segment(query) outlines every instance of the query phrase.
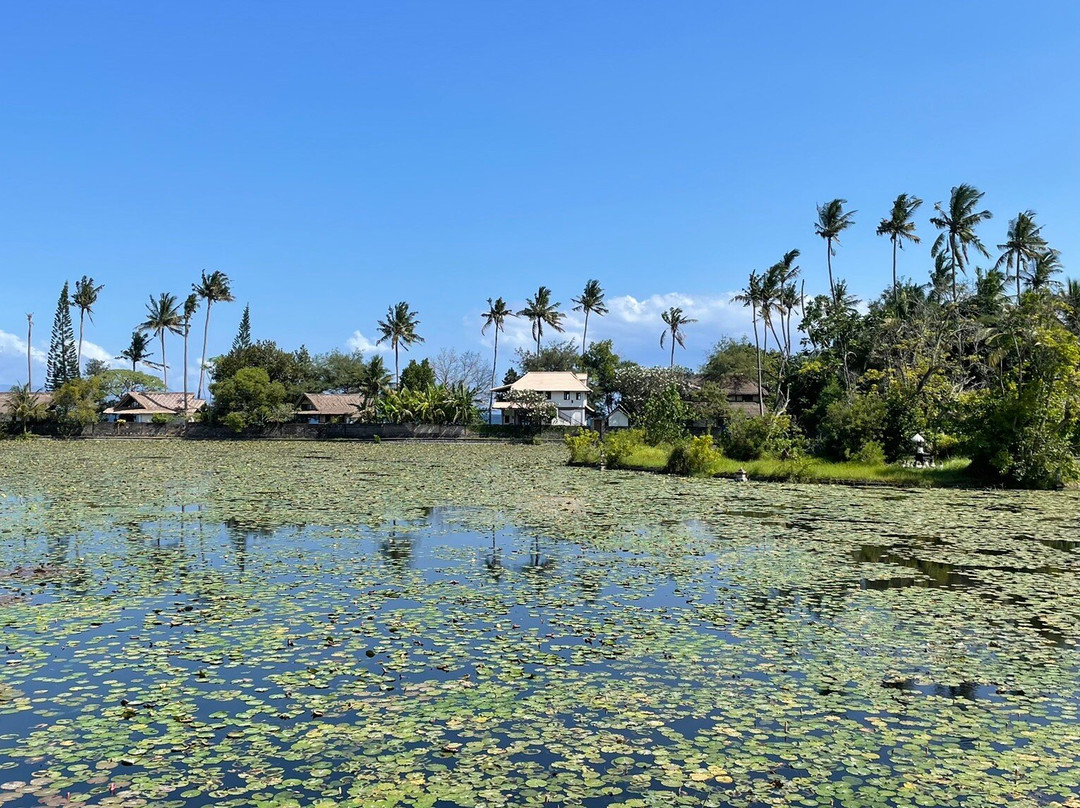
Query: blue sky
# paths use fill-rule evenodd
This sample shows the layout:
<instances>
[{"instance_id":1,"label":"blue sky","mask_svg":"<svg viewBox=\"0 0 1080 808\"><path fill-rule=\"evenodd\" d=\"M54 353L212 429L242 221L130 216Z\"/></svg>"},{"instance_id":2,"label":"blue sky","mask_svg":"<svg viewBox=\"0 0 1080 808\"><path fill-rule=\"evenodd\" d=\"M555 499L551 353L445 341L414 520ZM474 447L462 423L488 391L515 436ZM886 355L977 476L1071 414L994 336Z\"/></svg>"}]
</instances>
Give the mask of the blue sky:
<instances>
[{"instance_id":1,"label":"blue sky","mask_svg":"<svg viewBox=\"0 0 1080 808\"><path fill-rule=\"evenodd\" d=\"M901 190L926 199L919 222L925 242L902 255L901 273L922 279L928 268L931 207L961 181L978 185L995 217L980 233L992 250L1017 212L1032 207L1069 269L1080 259L1080 89L1080 3L1062 2L845 3L377 3L11 4L6 9L0 40L0 386L25 380L25 312L35 313L34 348L44 352L60 285L87 273L104 284L87 355L113 356L125 346L151 292L186 293L203 268L229 274L239 302L214 310L210 353L228 349L245 301L251 304L255 336L315 352L368 345L388 305L405 298L419 311L425 343L412 351L418 357L449 347L487 351L478 320L486 297L503 295L517 307L544 282L565 306L591 276L606 287L614 312L590 327L590 336L614 338L619 352L641 362L662 363L660 311L675 302L701 320L688 328L683 362L696 366L717 337L745 332L749 318L727 302L749 273L798 246L809 292L825 288L824 244L812 234L815 204L843 196L859 214L833 265L856 293L873 296L888 282L890 252L873 230ZM507 346L528 342L522 323L507 337ZM179 340L168 349L175 369Z\"/></svg>"}]
</instances>

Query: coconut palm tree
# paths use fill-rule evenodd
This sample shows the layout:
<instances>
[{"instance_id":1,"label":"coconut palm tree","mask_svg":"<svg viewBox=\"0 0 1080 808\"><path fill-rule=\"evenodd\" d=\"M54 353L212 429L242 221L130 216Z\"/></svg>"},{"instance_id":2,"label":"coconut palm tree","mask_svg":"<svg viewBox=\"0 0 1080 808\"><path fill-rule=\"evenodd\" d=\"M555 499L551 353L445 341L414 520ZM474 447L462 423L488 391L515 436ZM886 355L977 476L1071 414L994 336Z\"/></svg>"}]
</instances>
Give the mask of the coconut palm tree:
<instances>
[{"instance_id":1,"label":"coconut palm tree","mask_svg":"<svg viewBox=\"0 0 1080 808\"><path fill-rule=\"evenodd\" d=\"M674 367L674 352L676 343L680 346L685 348L683 327L688 324L697 322L697 319L686 317L681 307L672 307L667 311L662 313L662 318L667 327L662 333L660 339L660 346L664 347L665 339L670 333L671 353L669 367Z\"/></svg>"},{"instance_id":2,"label":"coconut palm tree","mask_svg":"<svg viewBox=\"0 0 1080 808\"><path fill-rule=\"evenodd\" d=\"M507 317L517 316L507 305L503 298L499 297L494 302L488 297L488 311L482 315L484 323L480 333L485 334L489 327L494 327L494 344L493 367L489 395L489 424L492 423L493 413L494 390L497 368L498 342L499 333L504 330L504 324Z\"/></svg>"},{"instance_id":3,"label":"coconut palm tree","mask_svg":"<svg viewBox=\"0 0 1080 808\"><path fill-rule=\"evenodd\" d=\"M1009 222L1006 243L997 245L1002 253L994 267L1000 270L1003 266L1010 271L1015 280L1016 301L1019 305L1021 290L1021 283L1026 270L1046 248L1047 244L1041 233L1042 227L1036 224L1034 211L1028 210L1020 213Z\"/></svg>"},{"instance_id":4,"label":"coconut palm tree","mask_svg":"<svg viewBox=\"0 0 1080 808\"><path fill-rule=\"evenodd\" d=\"M915 233L916 226L913 217L918 208L923 204L923 200L915 196L902 193L894 200L890 216L882 219L876 231L878 236L887 235L892 243L892 276L894 295L894 304L898 288L897 265L897 249L903 249L905 239L917 244L921 241Z\"/></svg>"},{"instance_id":5,"label":"coconut palm tree","mask_svg":"<svg viewBox=\"0 0 1080 808\"><path fill-rule=\"evenodd\" d=\"M526 307L518 312L518 316L525 316L531 321L532 333L537 345L537 355L539 355L544 325L548 325L558 332L563 332L562 322L564 315L558 311L561 303L551 303L551 291L545 286L540 286L535 297L526 299Z\"/></svg>"},{"instance_id":6,"label":"coconut palm tree","mask_svg":"<svg viewBox=\"0 0 1080 808\"><path fill-rule=\"evenodd\" d=\"M131 362L133 371L137 370L137 364L141 362L145 362L153 355L148 351L149 341L145 334L140 331L135 331L132 335L131 342L128 347L116 358L122 358Z\"/></svg>"},{"instance_id":7,"label":"coconut palm tree","mask_svg":"<svg viewBox=\"0 0 1080 808\"><path fill-rule=\"evenodd\" d=\"M407 302L402 301L388 308L387 319L378 321L378 327L382 335L377 341L377 345L389 340L394 350L395 358L395 384L399 384L400 380L399 365L399 346L404 346L407 351L412 344L425 341L416 332L416 328L419 324L417 313L411 310Z\"/></svg>"},{"instance_id":8,"label":"coconut palm tree","mask_svg":"<svg viewBox=\"0 0 1080 808\"><path fill-rule=\"evenodd\" d=\"M582 345L582 357L585 353L589 314L594 313L598 316L603 316L609 311L604 303L605 294L597 279L588 280L580 297L571 299L576 304L573 308L574 311L583 311L585 316Z\"/></svg>"},{"instance_id":9,"label":"coconut palm tree","mask_svg":"<svg viewBox=\"0 0 1080 808\"><path fill-rule=\"evenodd\" d=\"M1053 280L1053 276L1062 272L1063 266L1058 249L1046 248L1039 252L1034 261L1030 266L1030 271L1027 279L1029 287L1033 292L1053 287L1061 287L1057 281Z\"/></svg>"},{"instance_id":10,"label":"coconut palm tree","mask_svg":"<svg viewBox=\"0 0 1080 808\"><path fill-rule=\"evenodd\" d=\"M842 207L848 203L846 199L835 199L823 205L817 205L817 215L818 219L815 225L815 232L827 242L827 261L830 289L830 294L835 297L835 287L831 265L831 257L835 254L834 243L839 243L839 234L854 224L853 216L857 211L844 211Z\"/></svg>"},{"instance_id":11,"label":"coconut palm tree","mask_svg":"<svg viewBox=\"0 0 1080 808\"><path fill-rule=\"evenodd\" d=\"M93 307L97 301L100 291L104 288L104 284L95 285L93 278L84 275L75 285L75 292L72 298L72 305L79 309L79 332L77 354L77 364L81 372L82 364L81 360L84 335L84 320L88 318L92 324Z\"/></svg>"},{"instance_id":12,"label":"coconut palm tree","mask_svg":"<svg viewBox=\"0 0 1080 808\"><path fill-rule=\"evenodd\" d=\"M27 360L28 378L27 385L29 389L33 390L32 383L32 339L33 317L32 313L26 313L28 325L27 350Z\"/></svg>"},{"instance_id":13,"label":"coconut palm tree","mask_svg":"<svg viewBox=\"0 0 1080 808\"><path fill-rule=\"evenodd\" d=\"M943 252L948 252L951 258L952 288L953 300L957 295L956 277L958 272L964 273L968 257L968 248L972 247L988 259L989 253L975 232L978 225L992 218L992 213L987 210L976 210L985 194L969 184L962 184L952 188L948 205L944 208L941 202L934 204L938 215L931 218L929 222L942 231L932 246L931 255L935 257Z\"/></svg>"},{"instance_id":14,"label":"coconut palm tree","mask_svg":"<svg viewBox=\"0 0 1080 808\"><path fill-rule=\"evenodd\" d=\"M232 302L234 298L231 292L230 281L227 275L219 270L208 274L203 270L200 283L192 285L194 293L206 301L206 314L204 328L204 337L201 361L197 398L202 398L204 378L206 366L209 321L212 305L216 302Z\"/></svg>"},{"instance_id":15,"label":"coconut palm tree","mask_svg":"<svg viewBox=\"0 0 1080 808\"><path fill-rule=\"evenodd\" d=\"M183 360L183 393L185 424L189 408L188 383L188 348L191 320L199 305L199 296L193 292L186 299L183 307L182 316L183 322L182 326L184 355Z\"/></svg>"},{"instance_id":16,"label":"coconut palm tree","mask_svg":"<svg viewBox=\"0 0 1080 808\"><path fill-rule=\"evenodd\" d=\"M28 422L44 420L47 414L46 407L37 394L33 393L29 383L25 385L17 385L11 389L11 394L7 402L7 413L13 421L17 421L21 423L24 436L28 431Z\"/></svg>"},{"instance_id":17,"label":"coconut palm tree","mask_svg":"<svg viewBox=\"0 0 1080 808\"><path fill-rule=\"evenodd\" d=\"M1075 334L1080 335L1080 280L1068 279L1061 294L1061 298L1065 304L1066 308L1063 318L1067 327Z\"/></svg>"},{"instance_id":18,"label":"coconut palm tree","mask_svg":"<svg viewBox=\"0 0 1080 808\"><path fill-rule=\"evenodd\" d=\"M762 297L761 290L761 281L756 271L751 271L747 287L734 297L734 301L752 308L752 316L757 364L757 371L759 415L764 415L764 403L761 395L762 385L762 358L758 327L758 304Z\"/></svg>"},{"instance_id":19,"label":"coconut palm tree","mask_svg":"<svg viewBox=\"0 0 1080 808\"><path fill-rule=\"evenodd\" d=\"M147 310L147 319L137 328L144 332L152 332L158 335L161 343L162 357L161 365L163 373L163 381L166 392L168 388L167 373L168 368L166 359L165 340L166 331L178 334L182 333L182 325L183 321L176 295L169 293L161 293L155 301L152 295L146 306Z\"/></svg>"}]
</instances>

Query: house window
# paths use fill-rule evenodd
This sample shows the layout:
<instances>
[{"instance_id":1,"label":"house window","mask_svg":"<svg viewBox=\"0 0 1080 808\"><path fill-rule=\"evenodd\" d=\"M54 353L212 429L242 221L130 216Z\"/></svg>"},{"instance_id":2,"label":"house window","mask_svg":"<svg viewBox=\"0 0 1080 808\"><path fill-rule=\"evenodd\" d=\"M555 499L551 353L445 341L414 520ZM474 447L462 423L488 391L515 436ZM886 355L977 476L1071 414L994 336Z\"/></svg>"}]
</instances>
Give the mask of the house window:
<instances>
[{"instance_id":1,"label":"house window","mask_svg":"<svg viewBox=\"0 0 1080 808\"><path fill-rule=\"evenodd\" d=\"M549 400L553 399L552 398L552 394L550 391L546 393L546 398Z\"/></svg>"},{"instance_id":2,"label":"house window","mask_svg":"<svg viewBox=\"0 0 1080 808\"><path fill-rule=\"evenodd\" d=\"M580 400L581 398L581 394L580 392L576 394L576 400Z\"/></svg>"},{"instance_id":3,"label":"house window","mask_svg":"<svg viewBox=\"0 0 1080 808\"><path fill-rule=\"evenodd\" d=\"M565 391L564 396L564 401L569 401L570 399L570 393Z\"/></svg>"}]
</instances>

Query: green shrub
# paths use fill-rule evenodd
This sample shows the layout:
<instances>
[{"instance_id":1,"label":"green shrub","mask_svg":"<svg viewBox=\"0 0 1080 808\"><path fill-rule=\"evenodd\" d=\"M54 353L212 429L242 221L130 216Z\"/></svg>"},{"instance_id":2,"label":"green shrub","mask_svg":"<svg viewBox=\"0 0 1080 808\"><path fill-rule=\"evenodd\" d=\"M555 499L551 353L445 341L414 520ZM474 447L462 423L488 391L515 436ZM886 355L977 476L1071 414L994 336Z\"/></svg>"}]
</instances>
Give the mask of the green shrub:
<instances>
[{"instance_id":1,"label":"green shrub","mask_svg":"<svg viewBox=\"0 0 1080 808\"><path fill-rule=\"evenodd\" d=\"M676 385L671 385L664 390L648 398L645 403L641 415L637 420L639 425L645 429L645 440L650 444L672 443L681 439L686 435L686 423L692 416L690 409L683 400Z\"/></svg>"},{"instance_id":2,"label":"green shrub","mask_svg":"<svg viewBox=\"0 0 1080 808\"><path fill-rule=\"evenodd\" d=\"M229 429L235 433L240 433L247 427L248 423L247 417L244 412L234 411L226 414L222 419L222 423Z\"/></svg>"},{"instance_id":3,"label":"green shrub","mask_svg":"<svg viewBox=\"0 0 1080 808\"><path fill-rule=\"evenodd\" d=\"M723 456L722 452L716 449L711 435L703 435L675 445L668 460L666 472L687 476L713 476L719 469Z\"/></svg>"},{"instance_id":4,"label":"green shrub","mask_svg":"<svg viewBox=\"0 0 1080 808\"><path fill-rule=\"evenodd\" d=\"M884 448L879 441L867 441L851 458L852 461L868 465L883 465L887 462Z\"/></svg>"},{"instance_id":5,"label":"green shrub","mask_svg":"<svg viewBox=\"0 0 1080 808\"><path fill-rule=\"evenodd\" d=\"M565 440L569 453L569 462L573 464L594 464L599 462L600 456L599 446L600 438L598 432L582 429L575 433L566 435Z\"/></svg>"},{"instance_id":6,"label":"green shrub","mask_svg":"<svg viewBox=\"0 0 1080 808\"><path fill-rule=\"evenodd\" d=\"M756 460L765 457L774 457L787 460L799 457L804 453L804 442L802 436L794 426L790 416L783 414L769 414L762 416L751 416L737 412L729 421L722 437L722 446L725 456L742 461Z\"/></svg>"},{"instance_id":7,"label":"green shrub","mask_svg":"<svg viewBox=\"0 0 1080 808\"><path fill-rule=\"evenodd\" d=\"M151 419L151 423L157 425L163 425L169 423L171 419L169 415L165 413L155 413Z\"/></svg>"},{"instance_id":8,"label":"green shrub","mask_svg":"<svg viewBox=\"0 0 1080 808\"><path fill-rule=\"evenodd\" d=\"M645 431L640 429L628 429L609 432L602 445L604 456L608 465L612 467L618 467L632 454L645 443Z\"/></svg>"},{"instance_id":9,"label":"green shrub","mask_svg":"<svg viewBox=\"0 0 1080 808\"><path fill-rule=\"evenodd\" d=\"M372 437L372 441L375 443L381 443L381 436L378 434L374 434Z\"/></svg>"},{"instance_id":10,"label":"green shrub","mask_svg":"<svg viewBox=\"0 0 1080 808\"><path fill-rule=\"evenodd\" d=\"M833 460L851 460L867 443L874 442L883 446L888 418L888 408L886 400L877 394L857 394L837 400L828 405L818 431L819 453Z\"/></svg>"}]
</instances>

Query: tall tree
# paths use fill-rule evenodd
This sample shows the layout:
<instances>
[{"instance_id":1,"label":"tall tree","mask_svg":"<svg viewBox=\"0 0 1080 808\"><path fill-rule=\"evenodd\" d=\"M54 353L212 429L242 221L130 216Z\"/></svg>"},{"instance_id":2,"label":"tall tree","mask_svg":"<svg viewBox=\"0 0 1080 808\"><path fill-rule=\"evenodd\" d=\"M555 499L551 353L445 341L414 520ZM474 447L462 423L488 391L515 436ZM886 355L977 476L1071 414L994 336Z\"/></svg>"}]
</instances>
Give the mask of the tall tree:
<instances>
[{"instance_id":1,"label":"tall tree","mask_svg":"<svg viewBox=\"0 0 1080 808\"><path fill-rule=\"evenodd\" d=\"M987 210L977 210L985 193L968 184L952 187L948 207L943 207L942 203L935 203L935 209L939 214L929 220L941 232L932 246L931 255L935 257L946 250L950 256L953 300L957 295L957 272L964 273L968 259L968 248L972 247L987 258L991 256L975 232L978 225L992 218L992 213Z\"/></svg>"},{"instance_id":2,"label":"tall tree","mask_svg":"<svg viewBox=\"0 0 1080 808\"><path fill-rule=\"evenodd\" d=\"M232 351L242 350L252 346L251 335L250 310L249 304L245 304L237 334L232 345Z\"/></svg>"},{"instance_id":3,"label":"tall tree","mask_svg":"<svg viewBox=\"0 0 1080 808\"><path fill-rule=\"evenodd\" d=\"M755 342L757 373L759 415L764 415L764 402L762 392L762 361L761 348L758 327L758 305L761 298L761 281L756 271L751 271L747 287L735 296L734 300L743 304L744 307L749 306L752 310L752 318Z\"/></svg>"},{"instance_id":4,"label":"tall tree","mask_svg":"<svg viewBox=\"0 0 1080 808\"><path fill-rule=\"evenodd\" d=\"M69 284L65 282L60 295L54 319L49 352L47 358L46 389L52 391L80 375L73 328L70 311L71 303L69 292Z\"/></svg>"},{"instance_id":5,"label":"tall tree","mask_svg":"<svg viewBox=\"0 0 1080 808\"><path fill-rule=\"evenodd\" d=\"M197 310L199 303L199 296L193 292L186 299L182 310L183 356L183 395L185 424L190 405L188 390L188 348L191 320Z\"/></svg>"},{"instance_id":6,"label":"tall tree","mask_svg":"<svg viewBox=\"0 0 1080 808\"><path fill-rule=\"evenodd\" d=\"M232 302L234 298L231 292L230 281L227 275L219 270L208 274L203 270L200 283L193 285L193 292L206 301L206 314L204 328L204 339L200 367L200 371L197 398L202 398L207 355L208 334L210 314L213 303L218 302Z\"/></svg>"},{"instance_id":7,"label":"tall tree","mask_svg":"<svg viewBox=\"0 0 1080 808\"><path fill-rule=\"evenodd\" d=\"M1047 245L1041 234L1042 227L1036 224L1034 211L1028 210L1020 213L1009 222L1005 243L996 245L1002 252L994 268L1000 269L1004 266L1011 272L1015 282L1017 304L1019 305L1021 293L1021 285L1025 272L1046 249Z\"/></svg>"},{"instance_id":8,"label":"tall tree","mask_svg":"<svg viewBox=\"0 0 1080 808\"><path fill-rule=\"evenodd\" d=\"M417 334L416 328L419 324L417 313L411 310L407 302L403 301L389 307L386 319L378 321L378 327L381 335L376 344L389 341L393 348L395 356L395 382L400 384L399 359L399 346L403 346L407 351L412 344L425 341L422 337Z\"/></svg>"},{"instance_id":9,"label":"tall tree","mask_svg":"<svg viewBox=\"0 0 1080 808\"><path fill-rule=\"evenodd\" d=\"M33 318L33 313L26 313L28 325L27 348L27 366L28 374L27 387L32 390L32 346Z\"/></svg>"},{"instance_id":10,"label":"tall tree","mask_svg":"<svg viewBox=\"0 0 1080 808\"><path fill-rule=\"evenodd\" d=\"M660 345L664 348L665 338L670 334L671 350L669 368L674 366L674 352L676 343L680 346L685 348L683 327L688 324L697 322L697 319L686 317L681 307L672 307L667 311L662 313L662 318L667 327L662 333L660 339Z\"/></svg>"},{"instance_id":11,"label":"tall tree","mask_svg":"<svg viewBox=\"0 0 1080 808\"><path fill-rule=\"evenodd\" d=\"M141 362L146 362L153 355L149 351L149 341L145 334L140 331L133 331L129 347L123 350L118 358L122 358L131 362L133 372L137 370L137 364Z\"/></svg>"},{"instance_id":12,"label":"tall tree","mask_svg":"<svg viewBox=\"0 0 1080 808\"><path fill-rule=\"evenodd\" d=\"M581 350L584 357L587 347L587 331L590 312L602 317L609 311L604 303L605 294L597 279L588 280L580 297L571 299L576 304L573 308L574 311L583 311L585 316Z\"/></svg>"},{"instance_id":13,"label":"tall tree","mask_svg":"<svg viewBox=\"0 0 1080 808\"><path fill-rule=\"evenodd\" d=\"M1061 293L1061 298L1065 305L1063 316L1064 324L1075 334L1080 335L1080 280L1068 279Z\"/></svg>"},{"instance_id":14,"label":"tall tree","mask_svg":"<svg viewBox=\"0 0 1080 808\"><path fill-rule=\"evenodd\" d=\"M92 324L93 307L97 301L100 291L104 288L104 284L95 285L93 278L84 275L80 280L76 282L75 293L72 298L72 304L80 310L77 358L78 367L82 369L82 352L84 337L84 320L88 318Z\"/></svg>"},{"instance_id":15,"label":"tall tree","mask_svg":"<svg viewBox=\"0 0 1080 808\"><path fill-rule=\"evenodd\" d=\"M167 376L168 368L166 356L165 339L166 332L177 334L182 333L183 318L179 306L178 298L170 293L161 293L156 301L151 294L149 302L146 304L147 318L139 327L141 331L154 333L159 335L162 354L161 365L165 390L169 390Z\"/></svg>"},{"instance_id":16,"label":"tall tree","mask_svg":"<svg viewBox=\"0 0 1080 808\"><path fill-rule=\"evenodd\" d=\"M897 262L897 249L903 249L905 239L918 245L920 238L915 234L916 225L914 219L914 214L923 203L923 199L902 192L894 201L890 215L882 219L875 234L888 236L892 244L892 279L894 295L894 304L898 289Z\"/></svg>"},{"instance_id":17,"label":"tall tree","mask_svg":"<svg viewBox=\"0 0 1080 808\"><path fill-rule=\"evenodd\" d=\"M491 381L489 392L489 409L488 414L489 424L492 423L493 413L494 391L497 368L498 346L499 333L504 330L504 325L507 318L517 316L507 305L503 298L499 297L493 302L491 298L487 300L489 309L482 316L484 323L480 333L485 334L488 328L494 327L494 345Z\"/></svg>"},{"instance_id":18,"label":"tall tree","mask_svg":"<svg viewBox=\"0 0 1080 808\"><path fill-rule=\"evenodd\" d=\"M830 290L830 294L835 297L835 287L831 265L831 259L835 252L834 244L839 244L839 234L854 224L853 216L857 211L844 211L843 206L847 204L847 199L835 199L825 204L817 206L817 221L815 225L815 232L827 242L827 261Z\"/></svg>"},{"instance_id":19,"label":"tall tree","mask_svg":"<svg viewBox=\"0 0 1080 808\"><path fill-rule=\"evenodd\" d=\"M524 316L530 320L532 328L532 333L537 345L537 354L539 354L544 325L548 325L557 332L563 332L562 322L564 315L558 311L560 303L552 303L550 289L545 286L540 286L535 297L526 299L526 307L518 312L518 316Z\"/></svg>"},{"instance_id":20,"label":"tall tree","mask_svg":"<svg viewBox=\"0 0 1080 808\"><path fill-rule=\"evenodd\" d=\"M1060 287L1059 282L1053 280L1053 276L1063 271L1063 265L1060 259L1060 253L1057 249L1047 248L1038 253L1030 267L1030 271L1027 279L1029 287L1033 292L1054 287Z\"/></svg>"}]
</instances>

